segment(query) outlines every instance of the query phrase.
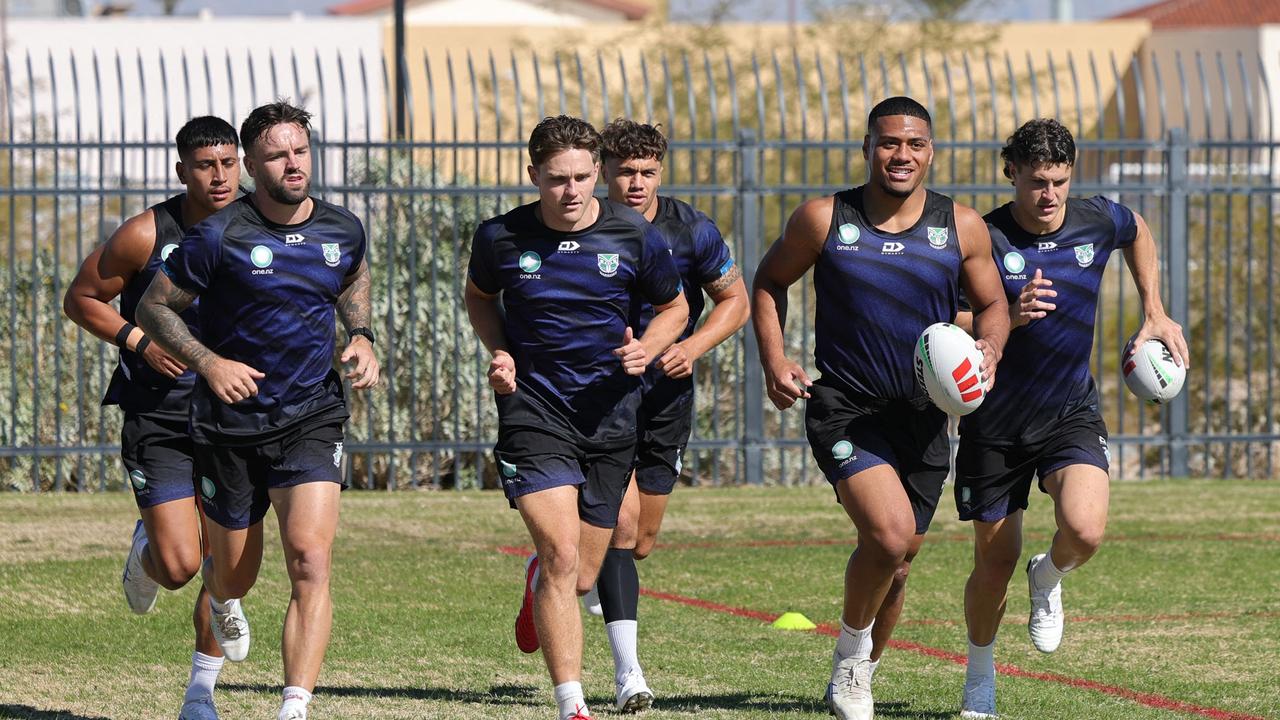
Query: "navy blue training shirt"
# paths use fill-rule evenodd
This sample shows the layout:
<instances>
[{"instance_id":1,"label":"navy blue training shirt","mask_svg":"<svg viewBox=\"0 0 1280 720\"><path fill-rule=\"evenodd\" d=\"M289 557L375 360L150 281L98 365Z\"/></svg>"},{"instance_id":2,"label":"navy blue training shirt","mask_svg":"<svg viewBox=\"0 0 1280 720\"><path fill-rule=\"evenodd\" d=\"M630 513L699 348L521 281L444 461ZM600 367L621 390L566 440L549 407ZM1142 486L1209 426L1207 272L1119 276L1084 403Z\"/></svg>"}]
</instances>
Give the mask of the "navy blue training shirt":
<instances>
[{"instance_id":1,"label":"navy blue training shirt","mask_svg":"<svg viewBox=\"0 0 1280 720\"><path fill-rule=\"evenodd\" d=\"M357 270L364 258L367 242L361 222L345 209L315 198L312 216L297 225L280 225L267 220L255 207L250 196L242 197L189 230L182 244L169 257L162 269L176 286L200 296L199 325L201 341L219 356L247 364L267 376L257 382L258 394L229 406L217 398L201 378L191 400L192 439L205 444L251 445L263 443L309 419L346 420L341 379L334 370L336 302L345 279Z\"/></svg>"},{"instance_id":2,"label":"navy blue training shirt","mask_svg":"<svg viewBox=\"0 0 1280 720\"><path fill-rule=\"evenodd\" d=\"M937 322L951 322L955 316L962 256L954 220L954 204L951 198L928 190L923 212L914 226L895 234L877 229L864 217L863 186L835 194L831 227L813 271L816 296L815 361L822 376L848 391L883 400L914 400L924 396L923 388L918 388L913 368L914 345L925 328Z\"/></svg>"},{"instance_id":3,"label":"navy blue training shirt","mask_svg":"<svg viewBox=\"0 0 1280 720\"><path fill-rule=\"evenodd\" d=\"M1012 202L998 208L984 216L991 233L993 251L1010 304L1014 304L1038 267L1058 296L1048 300L1057 306L1045 316L1011 332L999 365L996 386L977 410L961 419L960 433L991 444L1031 442L1051 433L1058 420L1084 405L1097 402L1095 386L1089 369L1099 288L1111 251L1128 247L1135 241L1137 228L1134 212L1101 196L1086 199L1068 198L1063 225L1053 233L1038 236L1021 229L1012 215Z\"/></svg>"},{"instance_id":4,"label":"navy blue training shirt","mask_svg":"<svg viewBox=\"0 0 1280 720\"><path fill-rule=\"evenodd\" d=\"M641 379L626 374L614 350L622 345L625 329L642 301L661 306L674 300L681 290L680 277L662 234L633 209L601 199L598 219L589 227L572 233L547 228L534 214L539 203L527 204L481 224L474 235L469 270L471 280L482 292L503 295L505 335L516 366L517 392L496 397L501 427L531 427L583 444L604 445L634 443Z\"/></svg>"},{"instance_id":5,"label":"navy blue training shirt","mask_svg":"<svg viewBox=\"0 0 1280 720\"><path fill-rule=\"evenodd\" d=\"M125 412L146 414L151 417L173 421L186 422L189 414L190 397L196 381L196 374L188 369L174 380L152 368L140 354L121 347L118 363L102 401L103 405L119 405ZM155 241L146 265L135 274L120 294L120 314L130 324L136 323L136 307L163 262L182 243L185 226L182 216L182 203L186 194L178 194L152 207L156 230ZM190 331L198 337L197 302L180 314Z\"/></svg>"}]
</instances>

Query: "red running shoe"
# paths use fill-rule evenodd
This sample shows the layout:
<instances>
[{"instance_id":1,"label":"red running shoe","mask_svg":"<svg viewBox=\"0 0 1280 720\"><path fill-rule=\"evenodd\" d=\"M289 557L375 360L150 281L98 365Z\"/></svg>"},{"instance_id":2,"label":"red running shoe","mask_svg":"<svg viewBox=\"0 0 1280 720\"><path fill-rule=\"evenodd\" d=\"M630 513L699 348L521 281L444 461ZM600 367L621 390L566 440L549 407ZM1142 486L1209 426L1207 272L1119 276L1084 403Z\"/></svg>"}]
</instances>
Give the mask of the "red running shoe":
<instances>
[{"instance_id":1,"label":"red running shoe","mask_svg":"<svg viewBox=\"0 0 1280 720\"><path fill-rule=\"evenodd\" d=\"M589 715L585 714L584 709L580 705L575 711L573 715L569 716L566 720L595 720Z\"/></svg>"},{"instance_id":2,"label":"red running shoe","mask_svg":"<svg viewBox=\"0 0 1280 720\"><path fill-rule=\"evenodd\" d=\"M531 556L526 563L526 585L522 605L515 623L515 637L517 645L523 653L534 653L540 648L540 644L533 616L534 593L533 580L538 567L538 560L536 554Z\"/></svg>"}]
</instances>

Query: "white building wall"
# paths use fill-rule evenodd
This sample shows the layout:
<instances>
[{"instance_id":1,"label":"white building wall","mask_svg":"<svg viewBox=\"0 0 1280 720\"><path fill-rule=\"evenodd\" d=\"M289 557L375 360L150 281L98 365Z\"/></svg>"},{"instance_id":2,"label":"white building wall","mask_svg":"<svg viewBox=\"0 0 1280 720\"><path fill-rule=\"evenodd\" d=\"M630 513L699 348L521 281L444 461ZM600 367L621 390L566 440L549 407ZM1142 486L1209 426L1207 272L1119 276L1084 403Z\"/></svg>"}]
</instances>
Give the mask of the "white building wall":
<instances>
[{"instance_id":1,"label":"white building wall","mask_svg":"<svg viewBox=\"0 0 1280 720\"><path fill-rule=\"evenodd\" d=\"M237 127L252 108L277 97L287 97L314 113L313 130L325 138L384 139L387 91L383 88L382 22L374 19L288 18L205 18L10 20L5 44L9 78L7 101L12 104L14 134L19 140L31 137L33 115L37 140L68 142L121 141L171 143L179 127L191 116L217 114ZM106 163L107 173L169 181L173 159L168 147L130 150Z\"/></svg>"},{"instance_id":2,"label":"white building wall","mask_svg":"<svg viewBox=\"0 0 1280 720\"><path fill-rule=\"evenodd\" d=\"M542 26L580 26L592 23L622 22L626 19L621 13L570 0L433 0L409 5L406 11L406 23L416 25L471 25Z\"/></svg>"}]
</instances>

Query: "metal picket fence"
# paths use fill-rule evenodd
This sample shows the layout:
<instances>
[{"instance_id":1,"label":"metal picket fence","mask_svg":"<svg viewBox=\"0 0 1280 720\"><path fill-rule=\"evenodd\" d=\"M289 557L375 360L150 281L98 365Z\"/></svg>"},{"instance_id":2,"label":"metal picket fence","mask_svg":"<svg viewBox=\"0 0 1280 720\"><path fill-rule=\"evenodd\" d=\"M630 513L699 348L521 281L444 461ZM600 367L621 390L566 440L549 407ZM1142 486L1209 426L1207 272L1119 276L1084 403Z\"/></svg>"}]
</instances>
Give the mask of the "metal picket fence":
<instances>
[{"instance_id":1,"label":"metal picket fence","mask_svg":"<svg viewBox=\"0 0 1280 720\"><path fill-rule=\"evenodd\" d=\"M1110 259L1097 321L1094 366L1112 439L1115 476L1278 477L1276 211L1279 142L1271 113L1277 102L1261 58L1235 54L1111 57L1050 53L1041 58L975 53L875 55L684 53L677 56L624 56L615 50L593 53L429 55L409 65L407 134L393 139L393 88L384 58L337 50L329 55L102 57L75 52L5 57L0 241L8 245L0 275L7 331L1 340L0 486L20 490L98 490L124 487L118 452L118 411L98 405L116 351L77 329L61 315L61 296L83 257L129 216L177 191L171 136L188 117L213 112L237 124L252 106L279 96L291 97L315 111L315 193L355 210L369 229L383 387L353 397L347 449L356 487L492 487L496 418L482 374L487 362L467 322L461 300L471 233L478 221L534 199L525 174L527 133L541 116L568 112L600 124L620 115L661 123L672 144L665 163L664 192L691 202L717 221L750 280L760 256L800 200L860 183L866 172L860 152L867 110L883 96L909 93L935 113L936 153L928 185L984 212L1011 197L997 155L1007 135L1031 117L1056 116L1074 131L1080 151L1072 189L1076 195L1106 194L1144 215L1159 243L1166 308L1186 327L1193 366L1183 394L1168 407L1145 407L1124 390L1118 367L1119 350L1141 321L1137 296L1119 253ZM801 411L776 412L765 399L754 339L749 330L697 363L698 407L684 474L692 483L809 483L821 480L804 441ZM787 336L789 353L812 367L812 286L807 280L794 287Z\"/></svg>"}]
</instances>

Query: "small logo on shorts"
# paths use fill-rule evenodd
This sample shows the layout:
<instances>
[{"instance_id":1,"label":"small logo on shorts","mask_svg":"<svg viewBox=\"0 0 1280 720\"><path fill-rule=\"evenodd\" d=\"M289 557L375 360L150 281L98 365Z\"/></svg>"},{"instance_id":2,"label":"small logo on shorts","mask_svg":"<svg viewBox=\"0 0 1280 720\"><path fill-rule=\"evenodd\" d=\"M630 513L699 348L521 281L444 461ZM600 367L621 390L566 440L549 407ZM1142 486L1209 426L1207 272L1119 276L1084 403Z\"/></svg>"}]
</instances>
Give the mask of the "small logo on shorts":
<instances>
[{"instance_id":1,"label":"small logo on shorts","mask_svg":"<svg viewBox=\"0 0 1280 720\"><path fill-rule=\"evenodd\" d=\"M971 502L971 488L967 486L961 487L961 504L968 506Z\"/></svg>"},{"instance_id":2,"label":"small logo on shorts","mask_svg":"<svg viewBox=\"0 0 1280 720\"><path fill-rule=\"evenodd\" d=\"M1112 462L1112 458L1106 437L1100 435L1098 439L1103 450L1104 455L1108 463Z\"/></svg>"},{"instance_id":3,"label":"small logo on shorts","mask_svg":"<svg viewBox=\"0 0 1280 720\"><path fill-rule=\"evenodd\" d=\"M841 440L832 446L832 457L838 461L848 460L853 456L854 448L851 442L845 440Z\"/></svg>"},{"instance_id":4,"label":"small logo on shorts","mask_svg":"<svg viewBox=\"0 0 1280 720\"><path fill-rule=\"evenodd\" d=\"M343 443L338 441L335 445L335 449L333 455L333 462L335 467L339 468L343 453Z\"/></svg>"},{"instance_id":5,"label":"small logo on shorts","mask_svg":"<svg viewBox=\"0 0 1280 720\"><path fill-rule=\"evenodd\" d=\"M841 243L847 245L852 245L857 243L860 237L860 230L854 223L844 223L838 227L838 238Z\"/></svg>"},{"instance_id":6,"label":"small logo on shorts","mask_svg":"<svg viewBox=\"0 0 1280 720\"><path fill-rule=\"evenodd\" d=\"M500 470L505 482L510 483L516 480L518 473L517 466L504 460L499 459L499 464Z\"/></svg>"},{"instance_id":7,"label":"small logo on shorts","mask_svg":"<svg viewBox=\"0 0 1280 720\"><path fill-rule=\"evenodd\" d=\"M679 476L682 471L682 456L683 448L678 448L676 451L675 462L674 467L676 475Z\"/></svg>"},{"instance_id":8,"label":"small logo on shorts","mask_svg":"<svg viewBox=\"0 0 1280 720\"><path fill-rule=\"evenodd\" d=\"M139 491L143 490L146 485L146 478L143 471L134 469L129 474L129 478L134 488Z\"/></svg>"},{"instance_id":9,"label":"small logo on shorts","mask_svg":"<svg viewBox=\"0 0 1280 720\"><path fill-rule=\"evenodd\" d=\"M216 488L212 480L208 477L202 476L201 481L201 490L203 495L206 500L211 500L214 496L216 492Z\"/></svg>"}]
</instances>

